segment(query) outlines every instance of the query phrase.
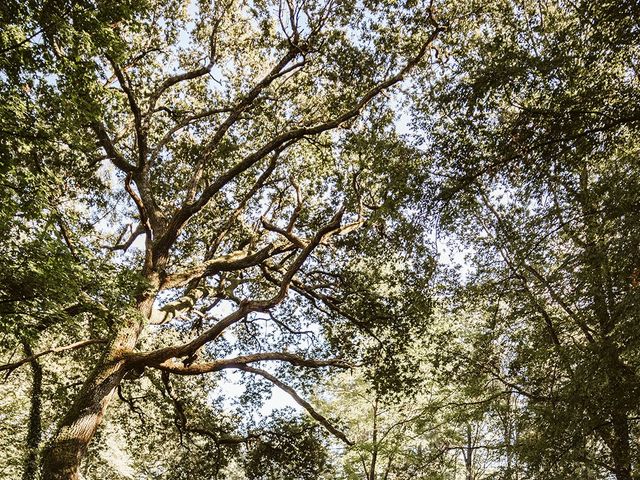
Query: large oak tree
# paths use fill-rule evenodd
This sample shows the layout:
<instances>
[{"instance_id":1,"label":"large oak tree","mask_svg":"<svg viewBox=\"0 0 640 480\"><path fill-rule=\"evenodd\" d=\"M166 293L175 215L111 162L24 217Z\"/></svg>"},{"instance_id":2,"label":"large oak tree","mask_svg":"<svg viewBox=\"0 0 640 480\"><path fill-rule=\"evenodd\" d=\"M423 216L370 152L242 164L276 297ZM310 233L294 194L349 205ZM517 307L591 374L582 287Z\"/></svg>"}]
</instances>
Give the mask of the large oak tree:
<instances>
[{"instance_id":1,"label":"large oak tree","mask_svg":"<svg viewBox=\"0 0 640 480\"><path fill-rule=\"evenodd\" d=\"M265 379L289 393L311 416L345 443L350 440L279 376L258 363L277 362L299 370L347 366L361 361L373 341L378 352L402 348L394 343L422 314L403 294L398 277L423 276L421 241L406 204L420 185L418 157L395 133L393 109L403 104L395 89L415 67L431 61L432 45L441 29L428 5L378 2L233 1L139 2L44 1L11 2L2 9L2 91L8 100L2 108L2 167L5 179L2 225L10 272L2 286L3 332L23 344L25 357L2 366L7 373L31 363L34 374L32 396L38 400L37 367L50 353L98 348L97 354L80 357L79 368L89 369L78 391L71 395L41 456L44 479L79 479L83 457L123 379L143 375L146 370L160 370L166 394L180 414L180 402L171 391L170 376L189 376L234 369ZM34 423L30 446L36 453L41 427ZM358 346L355 331L377 338ZM40 405L34 401L31 417L38 418ZM181 427L190 426L182 411ZM373 282L368 273L380 273Z\"/></svg>"}]
</instances>

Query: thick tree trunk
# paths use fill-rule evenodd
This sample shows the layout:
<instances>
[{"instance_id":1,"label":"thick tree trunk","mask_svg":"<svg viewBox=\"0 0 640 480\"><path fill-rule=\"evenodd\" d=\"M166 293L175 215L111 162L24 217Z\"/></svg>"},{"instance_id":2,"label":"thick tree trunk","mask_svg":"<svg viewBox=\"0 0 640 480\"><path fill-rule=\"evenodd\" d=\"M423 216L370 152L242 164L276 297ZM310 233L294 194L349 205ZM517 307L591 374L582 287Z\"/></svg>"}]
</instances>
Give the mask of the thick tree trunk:
<instances>
[{"instance_id":1,"label":"thick tree trunk","mask_svg":"<svg viewBox=\"0 0 640 480\"><path fill-rule=\"evenodd\" d=\"M42 465L42 480L79 480L81 462L93 437L99 426L115 390L122 380L127 370L122 354L133 350L144 325L144 318L148 317L153 301L153 297L146 297L122 320L119 330L99 362L83 385L73 404L60 423L56 435L43 452Z\"/></svg>"},{"instance_id":2,"label":"thick tree trunk","mask_svg":"<svg viewBox=\"0 0 640 480\"><path fill-rule=\"evenodd\" d=\"M22 480L34 480L37 478L39 445L41 440L41 406L42 384L42 368L37 359L33 359L30 363L33 377L32 381L31 400L29 422L27 437L27 454L25 458ZM34 354L28 342L23 340L23 348L26 356L31 358Z\"/></svg>"},{"instance_id":3,"label":"thick tree trunk","mask_svg":"<svg viewBox=\"0 0 640 480\"><path fill-rule=\"evenodd\" d=\"M85 383L71 408L60 423L56 436L43 453L43 480L80 480L80 465L88 446L100 423L115 389L121 381L125 371L121 362L111 360L113 352L109 352L101 363L94 370L89 378Z\"/></svg>"}]
</instances>

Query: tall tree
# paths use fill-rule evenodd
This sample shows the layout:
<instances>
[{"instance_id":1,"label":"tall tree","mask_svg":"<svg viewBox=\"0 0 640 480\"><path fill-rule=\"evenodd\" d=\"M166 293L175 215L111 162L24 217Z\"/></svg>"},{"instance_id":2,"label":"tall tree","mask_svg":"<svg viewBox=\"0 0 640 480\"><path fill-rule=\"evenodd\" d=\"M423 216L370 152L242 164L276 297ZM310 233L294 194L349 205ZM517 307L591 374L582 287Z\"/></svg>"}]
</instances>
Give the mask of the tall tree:
<instances>
[{"instance_id":1,"label":"tall tree","mask_svg":"<svg viewBox=\"0 0 640 480\"><path fill-rule=\"evenodd\" d=\"M637 419L638 405L637 255L640 242L638 227L638 102L640 87L637 65L638 6L632 2L494 2L453 4L452 8L466 12L465 20L450 30L452 50L442 54L453 59L434 88L439 107L437 113L425 103L437 153L435 170L440 174L440 221L469 251L473 267L468 275L469 305L495 312L478 336L472 364L518 392L526 421L518 441L531 478L564 478L581 469L587 476L612 474L619 480L632 479L638 468Z\"/></svg>"},{"instance_id":2,"label":"tall tree","mask_svg":"<svg viewBox=\"0 0 640 480\"><path fill-rule=\"evenodd\" d=\"M410 209L403 208L420 182L417 155L402 142L394 130L392 104L386 97L415 67L429 61L432 44L441 30L428 5L302 1L154 2L12 1L3 8L2 85L10 100L2 112L3 136L19 147L3 149L3 168L9 170L16 208L7 215L12 221L24 214L24 192L19 189L35 171L49 189L33 222L19 222L24 233L15 249L22 258L31 259L25 244L40 246L35 237L53 242L54 255L43 254L32 273L43 275L35 295L37 306L53 301L57 321L72 344L42 351L1 367L9 372L50 352L101 346L100 357L85 357L89 372L43 452L43 479L79 479L81 463L119 385L149 369L185 376L236 369L281 387L331 432L348 443L348 438L272 371L256 366L256 362L280 362L294 369L347 366L358 358L339 358L353 350L337 331L349 325L368 333L402 324L402 310L360 318L356 300L368 291L363 266L371 252L383 248L393 257L420 260L419 230L409 223ZM39 316L25 313L7 328L16 336L25 317L33 320L35 332L52 332ZM2 286L12 315L27 304ZM330 341L300 342L306 329ZM298 303L315 310L315 318L298 314ZM56 232L45 216L60 223Z\"/></svg>"}]
</instances>

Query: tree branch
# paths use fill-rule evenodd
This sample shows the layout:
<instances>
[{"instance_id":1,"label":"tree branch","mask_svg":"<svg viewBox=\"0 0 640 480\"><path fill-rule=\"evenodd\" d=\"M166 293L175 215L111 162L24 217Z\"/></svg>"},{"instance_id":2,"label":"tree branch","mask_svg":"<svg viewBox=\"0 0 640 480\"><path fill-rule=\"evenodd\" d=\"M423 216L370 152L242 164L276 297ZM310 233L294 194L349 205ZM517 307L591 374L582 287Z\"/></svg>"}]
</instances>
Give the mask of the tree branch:
<instances>
[{"instance_id":1,"label":"tree branch","mask_svg":"<svg viewBox=\"0 0 640 480\"><path fill-rule=\"evenodd\" d=\"M145 233L145 228L142 224L138 224L135 230L133 230L128 239L124 243L119 243L122 238L122 234L116 245L107 247L110 251L122 250L125 252L129 249L134 242L141 234Z\"/></svg>"},{"instance_id":2,"label":"tree branch","mask_svg":"<svg viewBox=\"0 0 640 480\"><path fill-rule=\"evenodd\" d=\"M250 189L245 194L241 199L237 207L228 217L221 228L217 231L217 235L211 244L205 257L205 260L209 260L216 252L222 241L244 209L249 201L264 185L275 169L279 154L277 151L272 157L267 168L265 170L259 177Z\"/></svg>"},{"instance_id":3,"label":"tree branch","mask_svg":"<svg viewBox=\"0 0 640 480\"><path fill-rule=\"evenodd\" d=\"M184 225L209 202L211 198L233 179L254 165L272 152L282 149L306 136L315 135L334 129L346 122L358 116L361 110L374 98L383 91L400 82L408 72L412 70L425 56L430 46L442 29L438 26L413 58L394 75L369 90L353 107L342 114L328 121L309 127L302 127L287 131L273 139L262 147L242 160L222 174L204 190L198 199L193 201L196 186L199 181L199 168L194 177L186 203L173 215L162 238L158 240L156 255L161 256L165 254L174 242L179 232ZM253 89L241 103L242 106L247 101L251 102L261 91L265 87L282 73L281 71L297 54L296 49L291 49L287 55L276 65L270 74ZM211 150L222 138L224 134L237 119L244 106L234 111L215 133L211 142L207 145L206 150Z\"/></svg>"},{"instance_id":4,"label":"tree branch","mask_svg":"<svg viewBox=\"0 0 640 480\"><path fill-rule=\"evenodd\" d=\"M204 262L191 268L169 275L161 282L160 289L176 288L187 284L194 279L214 275L223 271L235 271L244 269L258 265L275 254L291 249L284 246L284 250L277 245L269 244L254 253L249 253L242 250L232 252Z\"/></svg>"},{"instance_id":5,"label":"tree branch","mask_svg":"<svg viewBox=\"0 0 640 480\"><path fill-rule=\"evenodd\" d=\"M136 168L127 162L122 154L117 149L110 137L103 123L96 121L91 124L91 127L98 138L99 143L106 152L108 157L115 166L120 170L128 174Z\"/></svg>"},{"instance_id":6,"label":"tree branch","mask_svg":"<svg viewBox=\"0 0 640 480\"><path fill-rule=\"evenodd\" d=\"M225 369L234 368L238 368L249 363L265 361L283 361L296 366L301 366L311 368L331 367L344 368L350 368L353 366L341 359L330 359L326 360L308 359L295 354L284 352L266 352L260 353L245 355L227 359L218 360L210 362L193 364L186 366L182 363L175 362L170 360L153 367L161 370L180 375L196 375L220 371Z\"/></svg>"},{"instance_id":7,"label":"tree branch","mask_svg":"<svg viewBox=\"0 0 640 480\"><path fill-rule=\"evenodd\" d=\"M266 311L280 303L285 297L291 282L296 273L312 252L320 243L324 237L340 227L340 223L344 210L343 206L335 214L329 223L318 231L314 237L304 249L300 252L284 274L277 293L269 299L263 300L243 300L237 309L218 322L193 340L183 345L167 347L144 353L126 353L126 358L130 366L141 365L156 366L173 357L183 357L191 355L205 344L218 338L225 329L241 320L252 312Z\"/></svg>"},{"instance_id":8,"label":"tree branch","mask_svg":"<svg viewBox=\"0 0 640 480\"><path fill-rule=\"evenodd\" d=\"M274 81L282 76L303 65L304 62L296 63L291 67L285 68L299 53L296 49L290 48L284 56L261 81L260 81L238 102L224 122L217 128L211 139L204 148L205 153L201 157L196 166L194 174L191 179L186 199L186 205L194 201L195 197L204 166L210 155L218 145L226 133L236 122L244 111L251 106L260 93Z\"/></svg>"},{"instance_id":9,"label":"tree branch","mask_svg":"<svg viewBox=\"0 0 640 480\"><path fill-rule=\"evenodd\" d=\"M171 140L176 132L188 126L194 122L220 113L228 113L232 111L232 109L228 107L226 108L215 108L196 113L181 120L165 133L152 150L150 154L150 161L152 162L157 158L163 147L167 145Z\"/></svg>"},{"instance_id":10,"label":"tree branch","mask_svg":"<svg viewBox=\"0 0 640 480\"><path fill-rule=\"evenodd\" d=\"M149 324L160 325L168 322L182 314L192 310L198 300L207 297L210 293L210 289L206 287L197 287L189 290L187 293L176 300L169 303L159 308L153 308L149 319Z\"/></svg>"},{"instance_id":11,"label":"tree branch","mask_svg":"<svg viewBox=\"0 0 640 480\"><path fill-rule=\"evenodd\" d=\"M111 65L120 85L126 96L129 104L130 109L134 117L134 123L138 148L138 169L142 170L146 162L147 150L147 138L146 131L143 125L143 116L130 84L128 77L113 58L107 55L107 59Z\"/></svg>"},{"instance_id":12,"label":"tree branch","mask_svg":"<svg viewBox=\"0 0 640 480\"><path fill-rule=\"evenodd\" d=\"M25 364L33 361L42 356L53 353L58 353L70 350L80 349L95 344L103 344L107 343L107 339L89 339L64 346L52 348L27 357L15 362L3 365L0 365L0 371L8 370L10 374L15 369Z\"/></svg>"},{"instance_id":13,"label":"tree branch","mask_svg":"<svg viewBox=\"0 0 640 480\"><path fill-rule=\"evenodd\" d=\"M222 20L222 15L214 21L212 31L209 37L209 56L207 64L205 66L189 71L174 75L166 79L154 90L149 99L149 113L153 110L158 100L166 90L179 83L200 77L209 73L215 64L216 50L216 44L218 29Z\"/></svg>"},{"instance_id":14,"label":"tree branch","mask_svg":"<svg viewBox=\"0 0 640 480\"><path fill-rule=\"evenodd\" d=\"M310 414L310 416L323 425L328 431L348 445L354 445L354 443L347 438L345 434L332 425L330 421L314 409L311 404L310 404L298 395L294 389L281 381L277 378L266 371L245 365L239 365L234 368L261 376L287 393L301 406Z\"/></svg>"}]
</instances>

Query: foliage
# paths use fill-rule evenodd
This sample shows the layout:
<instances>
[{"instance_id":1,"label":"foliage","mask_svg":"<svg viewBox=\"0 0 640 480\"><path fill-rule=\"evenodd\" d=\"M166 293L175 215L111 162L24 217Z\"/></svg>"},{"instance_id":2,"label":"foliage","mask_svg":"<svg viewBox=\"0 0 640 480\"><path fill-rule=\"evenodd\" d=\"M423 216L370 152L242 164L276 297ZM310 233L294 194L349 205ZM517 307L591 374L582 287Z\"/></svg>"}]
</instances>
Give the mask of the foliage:
<instances>
[{"instance_id":1,"label":"foliage","mask_svg":"<svg viewBox=\"0 0 640 480\"><path fill-rule=\"evenodd\" d=\"M310 425L291 415L292 412L283 411L278 417L268 420L262 429L266 432L265 436L255 443L248 451L246 469L247 478L251 480L296 478L301 480L312 479L330 478L329 473L328 451L315 425Z\"/></svg>"},{"instance_id":2,"label":"foliage","mask_svg":"<svg viewBox=\"0 0 640 480\"><path fill-rule=\"evenodd\" d=\"M380 356L370 338L383 342L386 360L403 356L402 340L416 332L428 301L410 287L428 282L428 250L410 210L424 180L417 150L396 131L394 105L403 102L398 86L418 66L427 68L432 44L440 29L426 4L241 1L222 2L94 2L90 1L10 2L2 8L0 77L6 102L1 108L3 200L0 223L6 268L0 280L7 372L42 361L57 393L30 391L45 402L31 405L30 418L42 417L46 424L29 432L41 438L43 478L79 478L81 467L86 478L144 476L170 478L218 475L234 456L248 455L248 466L273 465L274 471L293 472L273 453L290 449L284 444L269 452L265 442L249 449L251 414L270 393L264 382L285 390L331 433L345 436L304 400L323 369L373 361ZM242 370L247 387L234 412L212 395L227 369ZM35 352L67 352L58 365L45 356L11 363L11 348L22 340ZM302 459L294 475L315 475ZM176 429L164 443L160 428L173 424ZM273 430L299 428L294 424L262 425ZM118 398L123 404L110 408L111 398Z\"/></svg>"},{"instance_id":3,"label":"foliage","mask_svg":"<svg viewBox=\"0 0 640 480\"><path fill-rule=\"evenodd\" d=\"M380 479L631 479L638 476L639 360L640 209L638 4L630 1L498 0L413 1L161 0L103 2L90 0L8 1L0 7L0 282L1 385L0 477L32 479L39 461L43 480L88 478ZM304 414L286 410L261 416L274 387L288 394Z\"/></svg>"},{"instance_id":4,"label":"foliage","mask_svg":"<svg viewBox=\"0 0 640 480\"><path fill-rule=\"evenodd\" d=\"M634 278L638 244L637 218L638 190L636 101L639 90L636 70L637 46L632 37L637 28L632 4L608 2L604 4L549 2L489 2L451 7L466 13L448 42L451 65L432 86L435 109L424 103L427 114L421 117L437 150L435 167L441 179L430 188L440 196L435 210L441 228L451 233L449 240L467 249L470 268L467 282L454 300L462 311L492 311L477 331L471 352L464 360L468 375L489 375L518 396L519 431L516 446L527 478L565 478L578 470L595 477L613 473L618 479L630 478L637 462L636 426L637 398L637 308L638 294Z\"/></svg>"}]
</instances>

